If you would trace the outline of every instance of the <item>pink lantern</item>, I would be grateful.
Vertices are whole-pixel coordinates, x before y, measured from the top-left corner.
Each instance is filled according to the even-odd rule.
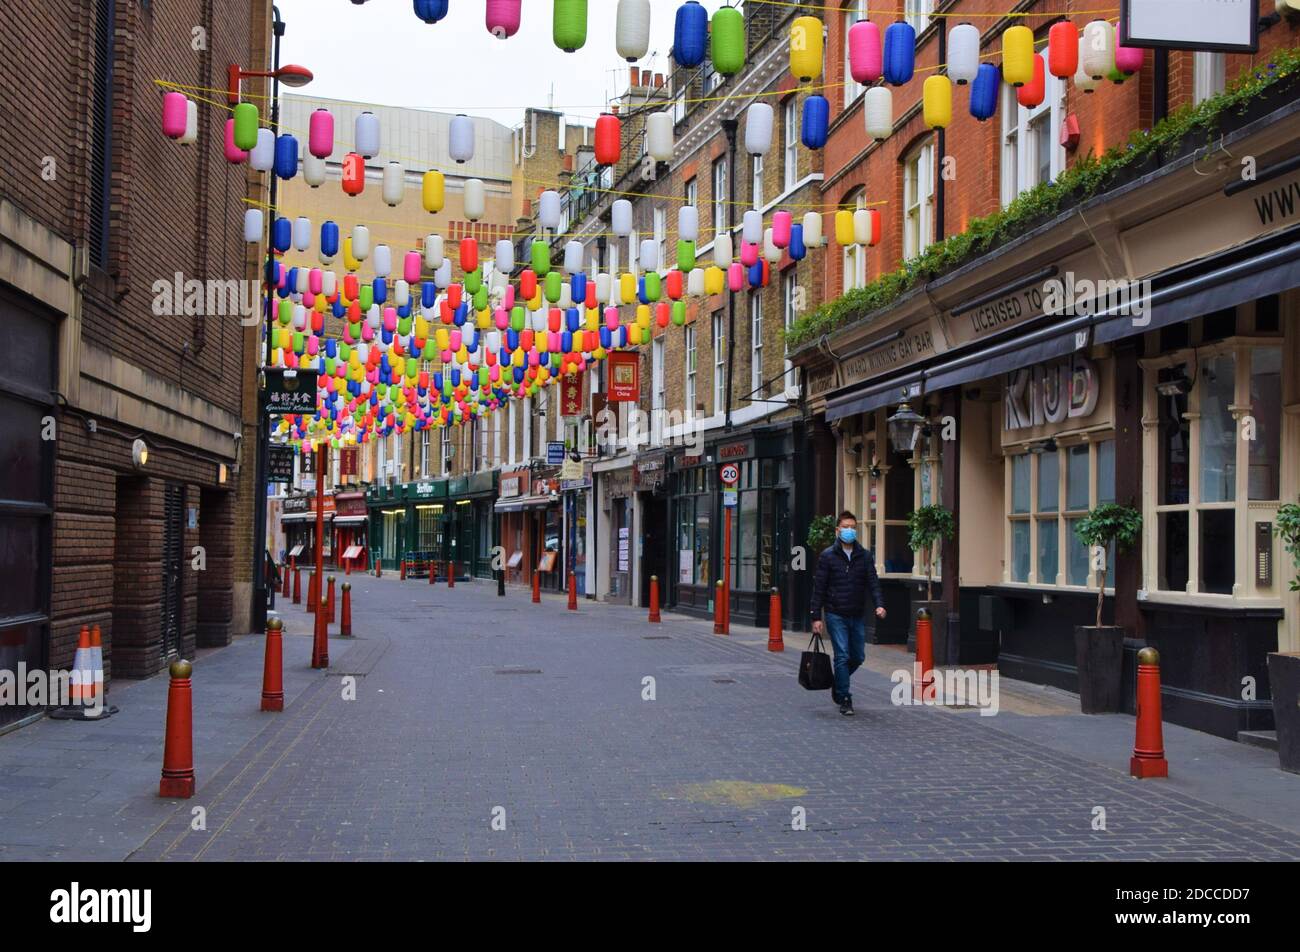
[[[520,28],[522,0],[487,0],[486,7],[486,27],[491,34],[500,39],[506,39],[514,35]]]
[[[318,268],[312,268],[309,272],[309,276],[308,280],[309,290],[313,295],[318,295],[322,293],[323,287],[323,272]]]
[[[313,112],[309,121],[309,150],[314,157],[322,159],[328,158],[332,153],[334,145],[334,120],[332,115],[327,109],[321,108]]]
[[[391,333],[395,331],[397,326],[397,314],[395,308],[389,307],[384,309],[383,316],[383,325],[385,330]]]
[[[882,76],[882,48],[879,28],[870,21],[862,20],[854,24],[850,29],[848,35],[850,67],[851,75],[856,82],[863,84],[873,83]]]
[[[792,214],[786,211],[777,211],[774,215],[772,229],[772,242],[778,248],[787,248],[790,242],[792,231]]]
[[[612,332],[618,328],[619,324],[619,313],[617,308],[612,306],[605,309],[605,323],[607,328]]]
[[[162,132],[171,139],[179,139],[184,136],[186,130],[188,105],[186,96],[178,92],[169,92],[164,94],[162,101]]]
[[[507,285],[504,292],[503,303],[503,307],[507,312],[515,306],[515,289],[513,285]]]
[[[740,262],[743,266],[747,267],[751,266],[757,262],[759,258],[759,247],[757,243],[753,243],[742,241],[741,249]]]
[[[419,282],[421,276],[422,258],[421,253],[412,251],[413,252],[407,252],[404,258],[404,278],[408,284],[414,284]]]
[[[735,292],[739,292],[744,288],[745,280],[745,266],[738,262],[734,262],[729,266],[728,273],[728,286],[730,291]]]
[[[509,326],[509,313],[504,307],[495,309],[495,325],[498,330],[506,330]]]
[[[1117,69],[1126,75],[1132,75],[1141,69],[1144,59],[1144,50],[1140,48],[1120,46],[1120,36],[1118,22],[1115,27],[1116,32],[1115,39],[1115,64]]]
[[[247,152],[238,148],[234,141],[234,120],[232,118],[227,120],[225,125],[224,152],[226,160],[232,164],[240,164],[246,161],[248,156]]]

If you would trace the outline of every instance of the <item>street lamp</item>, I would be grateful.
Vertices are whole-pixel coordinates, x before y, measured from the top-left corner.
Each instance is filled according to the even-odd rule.
[[[896,413],[887,420],[890,441],[895,451],[901,454],[906,454],[912,452],[921,427],[925,422],[924,418],[911,409],[907,402],[903,402]]]
[[[242,80],[248,78],[271,78],[279,83],[292,88],[300,88],[311,82],[315,76],[310,70],[300,65],[289,64],[270,71],[261,71],[245,70],[236,64],[230,64],[228,68],[228,85],[227,92],[229,105],[235,105],[239,103]],[[277,20],[281,32],[276,34],[276,48],[278,57],[278,40],[283,31],[283,23]]]

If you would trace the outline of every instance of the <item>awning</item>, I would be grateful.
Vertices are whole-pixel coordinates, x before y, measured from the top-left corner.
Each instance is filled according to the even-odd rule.
[[[826,406],[826,421],[831,422],[846,417],[874,410],[884,406],[901,403],[911,393],[916,392],[922,378],[921,372],[915,372],[882,383],[878,383],[829,399]]]
[[[554,499],[549,495],[539,495],[535,496],[525,496],[498,500],[494,507],[497,512],[514,512],[535,509],[545,508],[558,503],[558,499]]]
[[[1096,343],[1105,343],[1147,332],[1300,286],[1300,245],[1295,229],[1290,229],[1288,242],[1270,250],[1259,249],[1260,244],[1276,244],[1278,236],[1249,244],[1198,263],[1196,269],[1199,273],[1153,292],[1142,324],[1136,324],[1133,315],[1112,316],[1105,314],[1097,315]]]
[[[334,518],[334,525],[339,526],[348,526],[364,524],[367,521],[368,517],[364,515],[356,515],[352,516],[343,516]]]
[[[932,393],[951,387],[995,377],[1026,367],[1069,355],[1088,346],[1089,336],[1088,331],[1089,317],[1078,317],[1018,338],[991,345],[928,369],[925,373],[925,392]]]
[[[296,523],[315,522],[317,514],[313,513],[298,513],[285,515],[281,517],[281,523]],[[334,518],[334,514],[328,512],[324,514],[324,521],[332,521]]]

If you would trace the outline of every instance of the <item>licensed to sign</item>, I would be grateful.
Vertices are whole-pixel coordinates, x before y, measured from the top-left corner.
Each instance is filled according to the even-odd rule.
[[[724,486],[733,487],[739,482],[740,476],[739,468],[734,464],[727,464],[722,466],[719,472],[720,478]]]

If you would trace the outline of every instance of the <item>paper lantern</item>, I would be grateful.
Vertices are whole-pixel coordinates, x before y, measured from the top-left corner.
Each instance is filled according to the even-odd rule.
[[[331,220],[327,220],[322,224],[319,244],[321,254],[330,258],[337,255],[339,248],[339,226]]]
[[[459,246],[461,270],[467,273],[475,271],[478,267],[478,247],[476,239],[466,237],[460,239]]]
[[[305,252],[310,248],[312,233],[312,223],[308,217],[299,216],[294,222],[293,241],[294,248],[299,252]]]
[[[509,239],[501,239],[496,243],[495,254],[495,266],[498,272],[503,275],[509,275],[514,269],[514,245]]]
[[[344,192],[350,196],[360,195],[364,189],[365,179],[365,165],[362,156],[355,152],[345,155],[342,165],[342,187]]]
[[[1084,28],[1080,55],[1082,71],[1095,80],[1102,80],[1115,65],[1115,32],[1110,23],[1100,19],[1089,22]]]
[[[1031,29],[1022,25],[1007,27],[1002,36],[1002,78],[1006,83],[1015,87],[1022,86],[1033,81],[1034,38]]]
[[[309,130],[308,149],[310,154],[320,159],[326,159],[332,154],[334,147],[334,120],[332,115],[326,108],[320,108],[312,112],[309,122]]]
[[[257,143],[249,153],[249,165],[257,171],[271,171],[274,167],[276,147],[276,137],[269,128],[259,128],[257,136]]]
[[[805,99],[802,111],[801,132],[801,142],[808,149],[817,150],[823,148],[827,142],[829,118],[829,101],[821,94],[812,94]]]
[[[778,211],[774,213],[772,226],[770,230],[773,243],[777,248],[785,249],[789,244],[793,222],[792,215],[786,211]]]
[[[1144,59],[1144,52],[1142,48],[1124,46],[1120,45],[1119,26],[1115,23],[1114,48],[1114,56],[1115,66],[1124,76],[1130,76],[1137,72],[1141,69]]]
[[[646,143],[648,153],[657,161],[670,161],[673,156],[674,147],[673,136],[673,118],[670,111],[662,111],[650,114],[646,121]]]
[[[583,244],[578,241],[571,241],[566,243],[564,250],[564,270],[571,275],[576,274],[583,271],[585,251]]]
[[[247,160],[247,152],[236,145],[235,138],[235,122],[232,117],[225,122],[224,156],[230,164],[239,164]]]
[[[867,135],[878,141],[886,139],[893,133],[893,109],[892,92],[888,87],[880,85],[871,87],[865,92],[863,110]]]
[[[1017,99],[1020,105],[1030,109],[1035,108],[1044,101],[1046,89],[1046,63],[1042,54],[1034,54],[1034,77],[1031,82],[1020,87],[1017,91]]]
[[[933,129],[946,128],[952,121],[952,83],[948,76],[941,74],[931,74],[923,83],[923,118],[926,126]]]
[[[171,139],[179,139],[185,134],[186,128],[188,99],[184,94],[177,92],[168,92],[162,96],[162,132]]]
[[[779,263],[783,255],[783,248],[776,244],[772,228],[767,228],[764,234],[762,250],[763,258],[770,263]]]
[[[742,234],[743,240],[751,244],[756,244],[761,241],[763,225],[762,213],[754,208],[744,212]]]
[[[561,217],[561,199],[557,191],[551,190],[545,190],[538,197],[538,222],[542,228],[554,230],[558,228]]]
[[[486,27],[488,32],[499,39],[506,39],[516,34],[520,28],[522,0],[487,0],[486,7]]]
[[[1093,93],[1099,84],[1099,79],[1092,76],[1084,64],[1086,39],[1081,35],[1078,42],[1078,66],[1073,78],[1075,87],[1084,93]]]
[[[372,267],[376,277],[387,278],[392,272],[392,261],[391,250],[388,245],[380,244],[374,248]],[[354,236],[354,249],[356,244]]]
[[[764,155],[770,148],[772,140],[774,120],[774,109],[768,102],[754,102],[746,110],[745,133],[745,148],[750,155]]]
[[[607,113],[601,115],[596,122],[594,137],[594,155],[598,165],[614,165],[618,162],[621,151],[621,122],[617,116]]]
[[[376,115],[368,111],[364,111],[357,116],[354,124],[355,136],[355,151],[363,157],[367,159],[373,158],[379,154],[381,141],[380,126],[379,120]]]
[[[351,252],[356,261],[365,261],[370,252],[370,236],[368,228],[362,225],[355,225],[352,232],[351,241]]]
[[[422,203],[425,210],[430,213],[440,212],[445,206],[445,176],[439,170],[429,170],[424,174],[422,182]]]
[[[744,266],[738,262],[733,262],[729,267],[727,272],[728,280],[728,289],[733,292],[737,292],[742,290],[744,286],[746,270]]]
[[[287,134],[283,134],[276,138],[275,145],[274,170],[277,177],[286,180],[291,179],[296,175],[298,167],[298,143],[296,137]]]
[[[445,257],[444,250],[444,240],[440,235],[430,234],[425,239],[423,244],[426,269],[431,272],[436,272],[442,265]]]
[[[702,5],[694,0],[689,0],[676,10],[672,56],[679,66],[690,68],[700,65],[705,58],[708,38],[708,13]]]
[[[877,25],[868,20],[859,20],[849,29],[848,36],[850,73],[855,82],[862,84],[873,83],[881,77],[883,69],[881,35]]]
[[[257,243],[261,241],[264,224],[263,213],[261,209],[250,208],[245,210],[244,221],[244,241],[251,243]]]
[[[259,135],[259,117],[257,107],[251,103],[241,102],[234,107],[233,114],[233,140],[236,147],[245,152],[249,152],[256,147]]]
[[[853,215],[853,223],[854,241],[858,244],[873,247],[879,243],[881,235],[881,217],[879,211],[875,209],[857,209]]]
[[[571,53],[583,47],[586,42],[588,13],[587,8],[587,0],[554,0],[553,17],[553,40],[556,46],[565,51]]]
[[[414,0],[414,9],[417,16],[426,23],[433,24],[439,21],[447,15],[450,0]]]
[[[953,27],[949,32],[947,43],[947,76],[958,85],[964,85],[974,80],[977,74],[979,62],[980,34],[978,27],[968,23],[963,23]]]
[[[451,118],[449,129],[449,152],[452,159],[459,164],[463,164],[473,158],[475,145],[473,120],[461,113]]]
[[[808,82],[821,75],[823,67],[823,24],[816,16],[799,16],[792,22],[790,34],[790,72],[801,82]]]
[[[611,224],[613,233],[619,237],[627,237],[632,232],[633,216],[633,208],[630,200],[620,199],[613,202],[611,212]]]
[[[984,121],[993,116],[996,110],[999,88],[998,68],[990,63],[981,63],[976,78],[971,87],[970,102],[970,114],[980,121]]]
[[[405,191],[404,171],[400,163],[391,160],[384,168],[382,182],[382,196],[385,203],[391,207],[395,207],[401,203]]]
[[[677,242],[677,268],[683,271],[689,271],[695,268],[696,258],[695,242],[692,240],[679,238]]]
[[[710,35],[711,52],[710,57],[713,67],[721,76],[733,76],[745,68],[747,39],[746,38],[743,13],[737,8],[724,6],[715,11],[711,20]]]
[[[803,219],[803,245],[812,248],[821,248],[825,240],[822,236],[822,212],[807,212]]]
[[[619,56],[624,58],[628,62],[635,62],[648,52],[651,14],[650,0],[619,0],[616,15],[616,48]]]
[[[759,242],[742,241],[739,259],[740,263],[746,268],[750,267],[759,260],[761,248],[762,235],[760,233]]]
[[[1068,20],[1063,20],[1054,24],[1049,30],[1048,43],[1048,68],[1052,75],[1059,78],[1068,78],[1073,76],[1078,69],[1079,47],[1079,34],[1074,24]]]
[[[641,270],[645,272],[657,271],[660,266],[658,250],[658,242],[652,239],[641,240],[638,257],[638,263]]]
[[[728,267],[733,261],[733,242],[730,234],[723,233],[715,235],[713,251],[715,265],[722,268]]]
[[[484,183],[479,179],[469,179],[464,182],[463,193],[463,207],[466,218],[471,221],[478,221],[484,216],[486,199]]]
[[[317,157],[309,151],[302,155],[303,173],[304,179],[310,188],[317,188],[323,185],[327,178],[326,160]]]
[[[897,21],[887,27],[884,37],[883,66],[883,75],[886,82],[892,85],[903,85],[910,81],[914,73],[915,63],[915,29],[905,21]]]
[[[803,228],[801,224],[795,223],[791,225],[789,242],[786,249],[791,259],[795,261],[801,261],[806,257],[807,249],[803,239]]]
[[[545,277],[551,270],[550,248],[547,242],[543,240],[532,240],[530,247],[530,257],[533,271],[540,277]]]
[[[272,244],[276,251],[283,253],[289,250],[292,240],[292,224],[285,218],[279,217],[273,222],[271,234]]]
[[[695,206],[685,205],[678,210],[678,237],[683,240],[694,241],[698,240],[699,226],[698,210]]]
[[[838,210],[835,216],[835,238],[838,245],[845,247],[855,244],[854,212],[847,210]]]

